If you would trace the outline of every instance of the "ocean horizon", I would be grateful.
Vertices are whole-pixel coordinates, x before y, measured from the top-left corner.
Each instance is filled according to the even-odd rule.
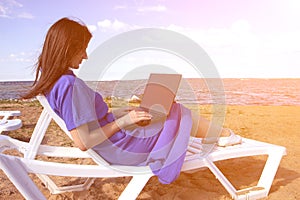
[[[177,93],[176,100],[184,104],[215,104],[238,105],[300,105],[300,78],[235,78],[213,79],[189,78],[183,80]],[[142,96],[146,82],[146,80],[128,80],[118,81],[90,81],[86,82],[91,88],[99,92],[104,98],[111,97],[121,98],[127,100],[135,96]],[[12,100],[17,99],[29,89],[33,82],[34,81],[0,81],[0,100]]]

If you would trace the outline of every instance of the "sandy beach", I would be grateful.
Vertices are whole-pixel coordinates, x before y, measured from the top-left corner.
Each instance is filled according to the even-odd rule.
[[[244,137],[287,147],[287,155],[283,157],[269,194],[267,199],[272,200],[277,200],[284,199],[288,200],[299,199],[300,193],[299,187],[300,183],[300,149],[299,145],[300,139],[299,135],[300,125],[300,106],[227,106],[225,122],[224,126],[232,129],[238,134]],[[156,177],[152,177],[137,199],[159,199],[164,200],[195,199],[217,199],[224,200],[231,199],[228,193],[208,169],[202,169],[192,174],[182,173],[176,181],[168,185],[164,185],[159,182]],[[31,176],[46,197],[51,200],[74,199],[116,199],[131,178],[97,179],[88,191],[59,194],[60,195],[51,195],[49,192],[35,176]],[[226,175],[234,184],[235,188],[243,188],[243,187],[256,184],[264,164],[265,156],[235,159],[216,163]],[[23,113],[20,117],[23,122],[23,127],[19,130],[3,133],[23,141],[29,141],[33,129],[43,108],[36,102],[2,101],[0,105],[0,110],[19,110]],[[12,199],[16,200],[23,199],[22,195],[18,191],[1,170],[0,172],[0,199]],[[47,133],[45,143],[52,145],[72,146],[74,144],[61,131],[53,122]],[[211,115],[210,106],[200,106],[201,114],[209,118]],[[56,178],[56,180],[62,184],[78,180],[63,178]]]

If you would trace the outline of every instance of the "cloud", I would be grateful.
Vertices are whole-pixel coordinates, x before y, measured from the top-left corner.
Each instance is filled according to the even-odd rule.
[[[20,3],[14,0],[5,0],[2,2],[6,2],[8,5],[16,7],[22,7],[24,6]]]
[[[116,5],[116,7],[115,5],[113,9],[116,10],[124,10],[128,9],[128,6],[124,5]]]
[[[32,19],[35,17],[31,14],[26,12],[24,12],[17,15],[18,18],[28,19]]]
[[[30,63],[34,63],[36,58],[37,58],[37,52],[33,52],[34,51],[30,52],[24,52],[10,53],[9,55],[2,57],[0,57],[0,62],[17,62]]]
[[[99,21],[97,24],[99,28],[103,31],[113,30],[114,31],[126,30],[130,28],[130,25],[115,19],[114,21],[113,21],[106,19],[102,21]]]
[[[128,10],[128,9],[136,11],[141,13],[146,12],[163,12],[167,11],[167,10],[166,6],[162,5],[148,6],[144,6],[142,1],[142,3],[135,3],[135,5],[134,6],[122,5],[118,5],[114,6],[113,10]]]
[[[165,28],[185,35],[189,37],[196,42],[202,46],[207,48],[214,49],[230,48],[235,47],[237,48],[256,47],[260,41],[256,34],[252,33],[251,26],[246,20],[238,20],[233,22],[231,26],[223,28],[218,28],[200,29],[190,28],[179,26],[172,24]]]
[[[100,21],[96,24],[101,28],[109,28],[111,25],[112,24],[110,20],[106,19],[102,21]]]
[[[267,76],[266,73],[260,74],[258,73],[263,70],[268,71],[271,65],[275,70],[286,66],[294,67],[299,64],[300,41],[299,37],[300,31],[292,31],[294,32],[283,31],[279,33],[274,32],[268,33],[263,33],[255,32],[251,23],[244,19],[238,19],[228,26],[221,28],[215,28],[201,29],[182,26],[175,24],[171,24],[168,26],[156,27],[163,29],[171,30],[184,35],[199,44],[213,61],[220,72],[221,76],[230,77],[236,76],[245,77],[257,76],[258,77]],[[128,31],[140,28],[146,28],[146,26],[140,26],[133,24],[129,24],[123,21],[106,19],[98,22],[98,28],[103,32],[118,34],[124,31]],[[270,73],[268,76],[276,76],[276,70]]]
[[[0,17],[4,17],[2,18],[7,17],[8,17],[8,10],[5,6],[1,5],[1,1],[0,3]]]
[[[95,25],[87,25],[88,28],[91,33],[92,31],[92,33],[96,31],[97,30],[97,26]]]
[[[168,9],[164,6],[162,5],[159,5],[155,6],[146,6],[138,7],[137,10],[139,12],[163,12],[167,10]]]
[[[23,5],[17,1],[13,0],[1,0],[0,3],[0,17],[5,18],[18,18],[29,19],[33,19],[34,17],[33,15],[25,11]]]
[[[251,30],[251,26],[249,22],[248,21],[243,19],[238,19],[240,20],[235,21],[231,26],[232,31],[237,32],[241,32],[239,33],[245,32],[249,32]]]
[[[230,26],[222,28],[197,29],[180,26],[172,24],[164,28],[183,34],[193,40],[202,47],[213,61],[218,69],[221,75],[227,77],[273,77],[280,77],[280,74],[284,68],[296,68],[300,63],[299,59],[300,45],[300,38],[299,40],[300,31],[288,31],[264,33],[259,33],[254,31],[251,23],[244,19],[240,19],[233,22]],[[299,71],[294,70],[294,75],[283,72],[282,76],[299,76],[300,69]]]

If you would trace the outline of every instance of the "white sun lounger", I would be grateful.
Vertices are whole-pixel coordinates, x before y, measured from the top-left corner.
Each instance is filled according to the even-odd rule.
[[[39,95],[38,99],[44,108],[29,143],[19,141],[6,136],[0,135],[0,149],[2,153],[6,149],[15,148],[24,154],[24,158],[4,154],[0,153],[0,167],[6,174],[23,196],[27,199],[45,199],[44,195],[30,178],[27,173],[35,173],[41,179],[53,195],[61,192],[86,190],[93,184],[94,178],[103,178],[132,176],[131,180],[118,199],[135,199],[137,197],[153,174],[149,167],[138,167],[128,166],[110,165],[91,149],[85,152],[81,151],[77,148],[73,147],[62,147],[42,145],[40,144],[52,119],[70,136],[62,119],[57,116],[50,107],[45,97]],[[243,138],[242,144],[228,147],[203,146],[200,139],[191,138],[188,150],[182,171],[191,171],[205,167],[209,168],[212,172],[225,188],[233,199],[258,199],[268,196],[269,191],[273,181],[282,157],[287,152],[284,147],[271,144]],[[248,188],[241,190],[236,190],[227,178],[223,174],[213,162],[217,161],[256,155],[269,155],[259,180],[257,186]],[[91,158],[99,165],[88,165],[72,164],[35,160],[36,155],[45,155],[50,157],[85,158]],[[47,175],[61,176],[82,177],[88,177],[85,183],[79,185],[58,187]]]
[[[0,111],[0,134],[4,131],[10,131],[18,129],[22,127],[22,121],[19,119],[10,119],[16,116],[20,116],[21,112],[19,111]]]

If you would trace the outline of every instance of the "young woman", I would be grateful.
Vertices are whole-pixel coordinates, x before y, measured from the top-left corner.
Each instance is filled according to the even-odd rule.
[[[226,129],[213,125],[207,120],[197,115],[193,114],[189,110],[179,103],[174,103],[170,113],[166,120],[154,122],[147,126],[138,126],[128,129],[126,127],[133,125],[143,120],[151,120],[151,115],[144,111],[134,109],[131,107],[122,108],[112,113],[108,112],[108,108],[101,95],[90,88],[80,79],[75,76],[71,69],[78,69],[83,59],[88,59],[86,49],[92,36],[87,27],[81,22],[66,18],[62,18],[52,25],[47,33],[43,48],[36,65],[36,76],[32,89],[23,97],[27,99],[40,94],[45,95],[52,108],[64,121],[73,138],[75,145],[84,151],[91,148],[101,155],[106,161],[112,164],[129,165],[141,166],[142,165],[149,165],[162,183],[169,183],[175,180],[179,174],[183,163],[190,135],[197,137],[205,137],[209,128],[222,133],[216,144],[223,146],[233,145],[241,142],[241,137],[233,133],[230,129]]]

